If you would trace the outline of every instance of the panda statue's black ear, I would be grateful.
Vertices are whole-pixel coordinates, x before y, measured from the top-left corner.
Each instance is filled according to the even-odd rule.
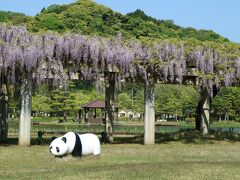
[[[67,140],[66,137],[62,137],[62,141],[64,141],[66,143]]]
[[[58,137],[53,136],[51,139],[52,141],[56,139]]]

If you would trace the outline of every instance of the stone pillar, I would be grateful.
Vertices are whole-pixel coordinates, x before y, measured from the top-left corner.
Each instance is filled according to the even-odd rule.
[[[21,88],[21,104],[20,119],[19,138],[19,145],[22,146],[30,146],[31,140],[31,117],[32,99],[32,78],[30,74],[26,79],[23,80]]]
[[[145,103],[144,120],[144,143],[145,145],[150,144],[155,144],[155,104],[154,89],[155,83],[153,80],[149,80],[145,82],[145,88],[144,97]]]

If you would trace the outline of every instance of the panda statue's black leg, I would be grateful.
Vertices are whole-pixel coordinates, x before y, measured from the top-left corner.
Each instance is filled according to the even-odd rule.
[[[76,132],[75,135],[76,139],[75,143],[74,148],[71,154],[72,154],[73,157],[81,157],[82,155],[82,145],[81,140],[78,134]]]
[[[55,158],[63,158],[63,156],[55,156]]]

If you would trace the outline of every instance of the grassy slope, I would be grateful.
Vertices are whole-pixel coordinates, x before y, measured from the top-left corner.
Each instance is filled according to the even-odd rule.
[[[17,146],[4,147],[0,147],[0,179],[235,179],[240,178],[240,173],[239,169],[240,161],[239,151],[240,147],[240,143],[225,143],[215,144],[183,144],[179,143],[159,144],[152,146],[133,145],[129,144],[125,145],[102,145],[102,155],[99,157],[88,156],[80,159],[69,156],[61,158],[55,158],[49,154],[47,146],[33,146],[30,148],[21,148]]]

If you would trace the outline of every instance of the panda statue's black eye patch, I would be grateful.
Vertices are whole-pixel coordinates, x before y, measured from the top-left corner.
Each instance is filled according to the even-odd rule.
[[[56,150],[59,154],[59,150],[60,151],[58,147],[56,147]]]
[[[67,140],[66,137],[63,137],[62,140],[63,141],[66,143]]]

